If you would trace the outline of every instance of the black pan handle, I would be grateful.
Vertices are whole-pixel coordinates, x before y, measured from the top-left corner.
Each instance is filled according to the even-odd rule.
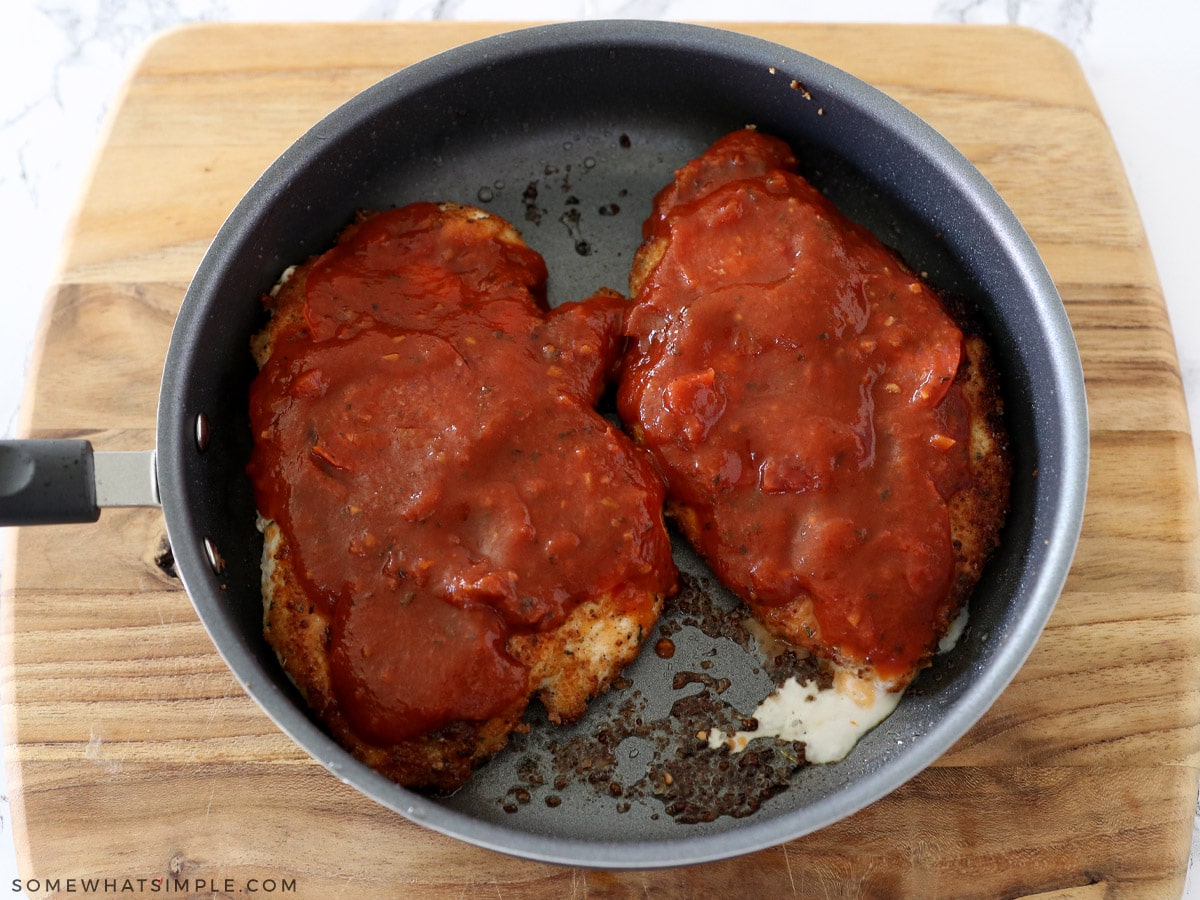
[[[0,526],[96,522],[101,509],[96,494],[94,456],[90,441],[56,439],[52,440],[0,440]]]
[[[160,505],[157,478],[155,451],[94,451],[88,440],[0,440],[0,526],[88,523],[97,521],[102,507],[156,507]]]

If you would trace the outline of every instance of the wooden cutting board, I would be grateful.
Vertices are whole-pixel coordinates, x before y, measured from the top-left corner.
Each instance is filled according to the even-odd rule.
[[[751,857],[686,868],[632,874],[575,870],[511,859],[425,831],[345,787],[281,735],[229,675],[178,583],[157,565],[165,546],[161,514],[154,510],[106,511],[98,526],[9,530],[2,590],[3,711],[14,830],[23,877],[81,893],[87,876],[150,892],[155,878],[174,879],[196,894],[267,887],[299,897],[832,896],[1177,896],[1182,889],[1197,793],[1200,620],[1197,610],[1197,494],[1190,435],[1170,325],[1138,213],[1108,132],[1076,62],[1066,49],[1036,32],[1013,28],[754,25],[743,29],[814,54],[877,85],[933,124],[982,168],[1030,231],[1066,301],[1083,357],[1091,415],[1092,472],[1082,539],[1065,592],[1031,659],[991,711],[936,765],[889,797],[821,832]],[[223,218],[268,163],[325,112],[405,64],[500,29],[496,25],[449,23],[197,27],[170,32],[149,47],[111,115],[49,305],[26,399],[23,430],[33,436],[83,436],[104,449],[153,447],[157,385],[174,315],[192,273]]]

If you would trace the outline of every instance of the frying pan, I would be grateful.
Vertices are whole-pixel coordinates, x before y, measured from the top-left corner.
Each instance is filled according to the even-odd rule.
[[[1079,358],[1061,300],[1029,237],[984,177],[927,124],[877,90],[815,58],[754,38],[706,27],[656,22],[594,21],[522,29],[455,49],[405,69],[355,97],[317,124],[264,173],[222,226],[185,296],[171,340],[161,386],[155,452],[101,455],[83,443],[9,442],[0,445],[0,524],[96,519],[102,504],[161,504],[178,572],[213,642],[241,684],[281,728],[340,779],[415,822],[476,844],[533,859],[600,868],[656,867],[715,860],[772,846],[835,822],[892,791],[934,761],[987,710],[1026,659],[1061,591],[1079,535],[1087,471],[1087,416]],[[286,267],[328,247],[357,211],[433,199],[480,205],[511,220],[548,262],[550,303],[583,298],[602,284],[622,289],[654,193],[712,140],[747,123],[790,141],[807,176],[850,216],[866,225],[939,289],[962,300],[997,351],[1015,465],[1012,509],[999,547],[971,601],[969,625],[957,644],[915,682],[893,715],[865,737],[842,763],[802,768],[750,815],[687,823],[668,813],[654,790],[629,790],[681,747],[656,745],[646,731],[608,747],[612,785],[590,783],[578,758],[573,772],[552,772],[565,746],[585,746],[631,713],[647,723],[669,718],[672,702],[696,687],[672,679],[699,671],[730,686],[721,699],[746,714],[764,694],[762,657],[752,641],[739,644],[680,619],[670,626],[677,652],[668,659],[645,650],[617,688],[569,730],[533,719],[532,730],[448,799],[408,792],[366,768],[335,744],[312,719],[261,636],[260,538],[245,467],[252,446],[244,399],[254,372],[247,341],[262,322],[259,300]],[[684,546],[676,548],[680,568],[698,579],[704,603],[719,611],[737,607]]]

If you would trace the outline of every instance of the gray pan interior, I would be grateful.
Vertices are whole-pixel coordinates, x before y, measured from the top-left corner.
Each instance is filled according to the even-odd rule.
[[[429,827],[483,846],[535,859],[597,867],[649,867],[708,861],[767,847],[825,826],[884,796],[935,760],[984,713],[1024,661],[1062,589],[1080,528],[1087,466],[1087,422],[1079,360],[1061,301],[1026,233],[983,177],[937,133],[882,93],[813,58],[763,41],[703,27],[645,22],[590,22],[527,29],[469,45],[410,67],[361,94],[314,127],[264,174],[220,230],[187,295],[172,339],[160,399],[158,465],[168,529],[179,571],[216,646],[246,689],[281,728],[331,771],[385,806]],[[327,247],[356,210],[430,199],[475,203],[511,219],[549,263],[551,303],[584,297],[603,284],[622,290],[652,197],[677,167],[729,130],[752,124],[790,140],[807,175],[851,216],[866,224],[939,287],[965,299],[998,350],[1016,465],[1013,508],[1001,547],[972,600],[969,627],[957,647],[921,677],[892,717],[864,739],[844,762],[801,770],[753,815],[699,824],[677,823],[650,791],[630,790],[667,751],[633,737],[615,747],[617,796],[579,777],[566,784],[538,783],[558,742],[593,739],[631,699],[647,721],[667,715],[673,700],[697,687],[672,688],[675,672],[702,671],[731,680],[724,699],[748,713],[766,690],[758,653],[688,626],[679,630],[671,660],[646,651],[628,673],[631,684],[598,702],[584,720],[566,732],[541,723],[454,796],[435,800],[400,788],[350,759],[313,723],[261,637],[258,561],[261,545],[244,468],[250,444],[244,399],[253,368],[246,341],[261,322],[258,299],[287,266]],[[213,437],[202,452],[194,440],[195,417],[205,414]],[[218,547],[225,568],[214,575],[201,548],[206,537]],[[703,576],[703,567],[680,547],[680,566]],[[718,588],[708,588],[713,603],[733,605]]]

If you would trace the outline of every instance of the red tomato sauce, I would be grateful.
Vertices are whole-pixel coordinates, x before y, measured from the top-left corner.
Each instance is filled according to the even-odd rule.
[[[283,334],[251,390],[251,421],[257,441],[250,466],[260,513],[277,521],[287,536],[307,595],[329,618],[331,677],[341,708],[363,738],[385,743],[409,739],[459,720],[485,720],[529,694],[528,671],[505,650],[509,635],[557,627],[577,603],[609,592],[627,598],[665,594],[676,576],[661,515],[663,485],[643,453],[593,408],[620,349],[623,300],[602,296],[547,311],[540,297],[546,271],[539,254],[446,220],[432,203],[373,215],[306,271],[304,321]]]
[[[956,570],[946,499],[968,481],[966,412],[954,381],[962,353],[963,336],[936,296],[867,231],[846,219],[796,171],[792,154],[783,142],[747,130],[728,136],[683,169],[659,195],[645,237],[669,240],[664,256],[640,290],[625,330],[637,345],[620,380],[618,410],[654,455],[667,479],[669,498],[698,514],[698,549],[711,566],[752,608],[785,605],[806,594],[813,602],[812,637],[845,661],[871,664],[883,677],[902,676],[928,652]]]

